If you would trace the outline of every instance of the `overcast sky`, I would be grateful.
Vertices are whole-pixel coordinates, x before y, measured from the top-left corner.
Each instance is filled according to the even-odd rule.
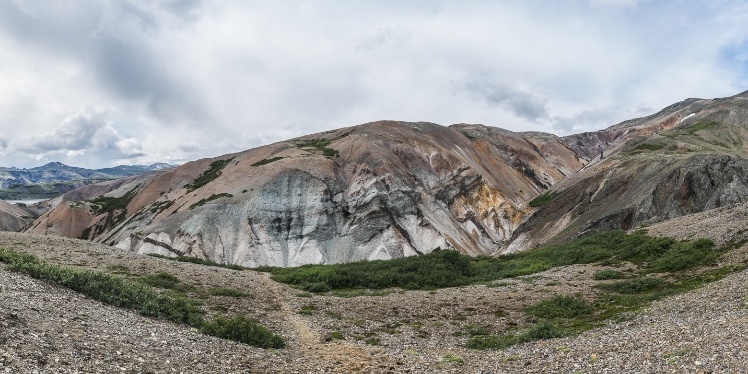
[[[727,97],[748,89],[748,5],[745,1],[550,0],[544,1],[354,1],[197,1],[88,1],[51,1],[0,0],[0,166],[34,167],[54,160],[82,167],[104,167],[122,164],[176,163],[238,151],[305,134],[385,119],[434,122],[439,124],[478,123],[519,131],[544,131],[561,135],[604,128],[626,119],[648,114],[688,97]]]

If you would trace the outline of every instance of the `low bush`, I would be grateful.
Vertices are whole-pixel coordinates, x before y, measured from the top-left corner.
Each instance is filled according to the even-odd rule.
[[[539,340],[563,337],[564,335],[562,331],[558,327],[547,321],[543,321],[535,325],[530,328],[525,332],[518,337],[518,342],[529,342]]]
[[[547,204],[561,194],[560,192],[556,192],[549,191],[540,195],[529,202],[529,206],[532,207],[539,207],[543,206]]]
[[[594,309],[580,296],[562,296],[558,295],[550,299],[543,300],[526,308],[526,312],[540,318],[573,318],[591,313]]]
[[[313,283],[306,286],[304,288],[306,291],[314,293],[323,293],[327,292],[331,290],[331,288],[327,283],[323,282],[316,282],[318,283]]]
[[[622,279],[626,277],[622,272],[611,269],[605,269],[596,272],[593,277],[593,279],[598,280]]]
[[[145,275],[141,277],[141,282],[151,286],[166,289],[179,289],[181,281],[175,276],[169,273],[165,272],[160,272],[156,274]]]
[[[217,317],[212,321],[204,324],[200,330],[205,334],[214,336],[262,348],[285,348],[285,341],[280,337],[260,324],[257,320],[245,317],[240,315],[233,318]]]
[[[537,324],[533,325],[523,332],[517,335],[504,335],[500,336],[492,334],[490,335],[476,335],[466,342],[464,346],[471,349],[503,349],[515,344],[547,339],[563,337],[567,334],[555,325],[546,321],[544,321]]]
[[[659,278],[654,278],[649,277],[645,278],[637,278],[619,281],[612,283],[598,284],[593,287],[608,291],[616,292],[624,294],[636,294],[661,288],[666,285],[665,281]]]

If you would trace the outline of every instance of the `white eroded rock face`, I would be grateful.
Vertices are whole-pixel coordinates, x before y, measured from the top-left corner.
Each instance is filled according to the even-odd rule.
[[[79,214],[85,210],[92,218],[75,230],[64,230],[69,213],[62,214],[63,203],[43,216],[29,231],[38,233],[56,232],[103,242],[136,252],[199,257],[218,262],[250,266],[288,266],[399,258],[451,247],[471,255],[497,254],[532,209],[526,206],[527,201],[584,164],[555,138],[536,140],[544,147],[554,149],[553,162],[549,162],[534,143],[512,132],[483,126],[459,125],[450,128],[427,123],[377,122],[296,139],[210,160],[199,160],[168,171],[153,173],[111,188],[103,193],[106,197],[125,199],[134,187],[137,192],[127,203],[127,209],[101,214],[105,209],[84,201],[97,196],[80,192],[62,197],[74,200]]]

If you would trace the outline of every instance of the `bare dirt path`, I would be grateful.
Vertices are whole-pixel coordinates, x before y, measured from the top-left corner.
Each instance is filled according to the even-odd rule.
[[[287,298],[291,296],[285,287],[269,279],[271,274],[263,274],[262,282],[267,289],[274,297],[280,308],[280,316],[292,327],[297,339],[293,343],[305,359],[319,372],[346,373],[387,372],[392,364],[386,361],[382,349],[364,346],[345,341],[334,340],[329,335],[324,337],[313,327],[311,322],[293,310],[294,306],[287,302]]]

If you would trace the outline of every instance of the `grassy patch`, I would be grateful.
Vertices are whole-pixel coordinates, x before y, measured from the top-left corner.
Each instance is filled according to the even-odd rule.
[[[665,146],[662,144],[655,144],[643,143],[645,144],[640,144],[635,147],[634,150],[647,150],[654,151],[662,149]]]
[[[160,201],[154,202],[151,206],[150,210],[153,214],[157,215],[164,211],[173,205],[175,201],[171,200],[166,200],[168,201]]]
[[[658,289],[662,289],[666,285],[665,281],[659,278],[651,278],[637,278],[619,281],[612,283],[604,283],[593,286],[606,291],[610,291],[625,294],[635,294]]]
[[[602,280],[621,279],[626,278],[625,274],[622,273],[622,272],[611,269],[606,269],[598,271],[593,275],[593,279],[598,280]]]
[[[301,307],[300,312],[299,310],[298,314],[308,315],[312,315],[315,310],[316,312],[317,308],[316,306],[312,304],[308,304]]]
[[[286,158],[284,157],[275,157],[268,159],[264,159],[255,163],[251,164],[251,166],[255,167],[264,165]]]
[[[222,338],[239,342],[246,344],[263,348],[281,348],[285,347],[285,343],[282,337],[275,334],[260,324],[257,320],[242,316],[238,316],[233,318],[217,317],[212,321],[204,324],[199,330],[205,334],[215,336]]]
[[[181,281],[175,276],[166,272],[158,272],[160,273],[147,275],[141,277],[141,282],[151,286],[166,289],[182,289]]]
[[[321,151],[324,156],[329,157],[339,157],[339,151],[326,147],[332,142],[327,139],[322,138],[320,139],[315,139],[311,140],[299,141],[296,144],[297,148],[303,149],[304,148],[313,148]]]
[[[167,287],[178,287],[180,281],[168,273],[160,273],[151,278],[141,278],[141,281],[132,281],[122,277],[106,273],[66,268],[46,263],[31,255],[19,253],[12,250],[0,249],[0,261],[8,264],[7,268],[47,282],[57,284],[80,293],[88,297],[110,305],[134,310],[144,316],[162,319],[199,328],[203,333],[260,347],[280,347],[284,345],[283,339],[253,320],[241,318],[230,319],[219,317],[210,322],[205,322],[203,318],[205,312],[196,305],[196,301],[182,297],[174,297],[164,294],[159,294],[148,281]]]
[[[591,313],[594,309],[580,296],[570,296],[556,296],[550,299],[544,300],[525,309],[530,314],[542,318],[573,318]]]
[[[108,197],[103,195],[88,201],[91,203],[93,211],[96,215],[113,212],[117,210],[126,210],[126,208],[134,197],[135,196],[140,185],[138,185],[120,197]]]
[[[719,123],[715,121],[701,121],[686,127],[682,130],[684,131],[690,135],[694,135],[696,132],[714,127],[718,127]]]
[[[208,266],[219,267],[226,268],[234,270],[244,270],[248,269],[240,265],[228,264],[224,264],[218,263],[211,261],[189,256],[182,256],[172,257],[151,253],[153,254],[148,254],[148,256],[165,259],[181,262],[185,262],[198,264]]]
[[[218,178],[221,174],[221,170],[227,166],[234,158],[233,157],[225,160],[218,160],[211,163],[209,169],[205,171],[197,178],[193,182],[189,184],[185,185],[187,192],[191,192],[206,185],[212,181]]]
[[[460,358],[462,357],[455,356],[451,354],[447,354],[443,356],[441,362],[461,363],[464,363],[464,359]]]
[[[538,196],[529,202],[529,206],[532,207],[540,207],[545,205],[562,193],[558,192],[548,191]]]
[[[211,201],[224,197],[232,197],[233,195],[229,193],[222,193],[218,194],[212,194],[210,197],[202,199],[195,203],[190,206],[189,209],[190,210],[203,205]]]

